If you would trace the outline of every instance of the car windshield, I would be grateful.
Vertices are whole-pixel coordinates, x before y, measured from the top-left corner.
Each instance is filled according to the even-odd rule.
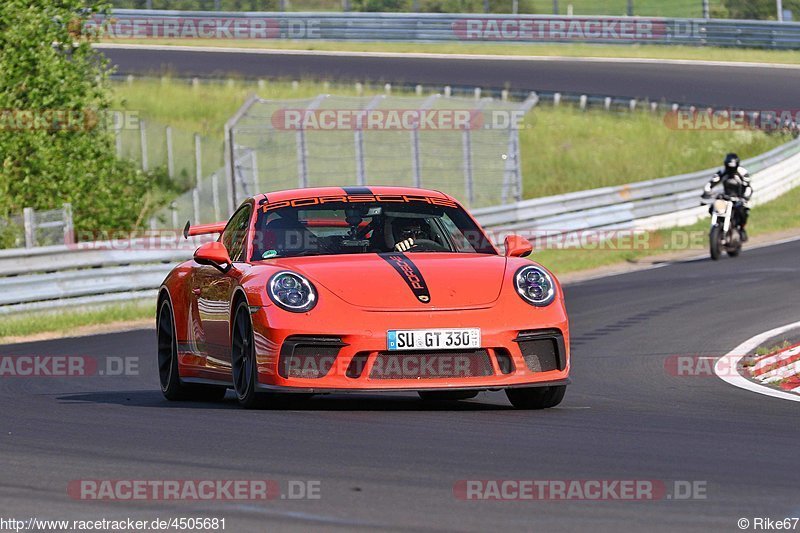
[[[396,201],[355,201],[349,197],[339,197],[339,201],[322,201],[319,197],[260,205],[255,227],[251,260],[312,255],[336,255],[366,253],[407,252],[441,252],[497,254],[484,233],[458,205],[447,201],[424,197],[412,202],[405,196],[390,197]],[[436,205],[436,200],[449,205]]]

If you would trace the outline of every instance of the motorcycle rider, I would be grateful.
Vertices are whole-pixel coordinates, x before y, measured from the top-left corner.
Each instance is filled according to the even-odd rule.
[[[747,235],[745,228],[748,219],[750,208],[749,202],[753,191],[751,185],[749,171],[740,165],[740,159],[736,153],[728,153],[725,158],[723,169],[714,174],[709,182],[705,185],[703,195],[704,200],[710,198],[712,189],[719,184],[723,185],[724,193],[734,200],[736,218],[738,221],[742,242],[747,242]]]

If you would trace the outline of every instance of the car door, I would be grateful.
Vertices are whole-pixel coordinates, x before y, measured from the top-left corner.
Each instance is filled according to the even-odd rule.
[[[237,278],[232,271],[223,273],[213,266],[203,265],[197,268],[194,278],[194,293],[197,299],[197,306],[205,343],[206,368],[210,370],[228,370],[230,366],[230,328],[229,323],[231,314],[230,303],[233,291],[237,283]],[[233,263],[246,261],[247,238],[249,233],[252,205],[248,203],[241,207],[231,218],[221,236],[220,240],[226,248]]]

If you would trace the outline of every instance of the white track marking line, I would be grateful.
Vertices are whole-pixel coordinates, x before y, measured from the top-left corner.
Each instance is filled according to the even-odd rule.
[[[665,65],[666,64],[690,66],[753,68],[764,68],[798,70],[800,65],[790,64],[748,62],[669,59],[565,56],[534,56],[518,55],[421,53],[415,52],[379,52],[316,50],[299,50],[237,47],[201,46],[146,44],[96,43],[92,47],[100,49],[118,49],[172,51],[193,51],[198,52],[303,55],[342,57],[410,58],[435,59],[484,60],[515,61],[548,62],[618,63]]]
[[[800,320],[762,333],[747,340],[719,359],[715,365],[714,371],[720,379],[734,386],[760,394],[793,401],[800,401],[800,396],[757,384],[739,375],[731,375],[730,369],[738,368],[738,364],[741,359],[751,352],[764,342],[789,330],[800,328]]]

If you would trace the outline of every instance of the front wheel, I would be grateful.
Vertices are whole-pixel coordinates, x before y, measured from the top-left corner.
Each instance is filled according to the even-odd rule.
[[[513,406],[518,409],[542,409],[554,407],[561,403],[564,397],[566,389],[566,385],[524,388],[516,388],[506,389],[506,395]]]
[[[722,243],[723,235],[721,227],[718,225],[714,225],[711,229],[709,236],[710,248],[710,255],[712,260],[717,260],[720,258],[722,250]]]
[[[240,405],[246,408],[255,408],[260,406],[262,398],[256,391],[256,378],[257,372],[252,325],[249,308],[246,301],[242,301],[238,305],[233,316],[231,362],[233,387]]]

